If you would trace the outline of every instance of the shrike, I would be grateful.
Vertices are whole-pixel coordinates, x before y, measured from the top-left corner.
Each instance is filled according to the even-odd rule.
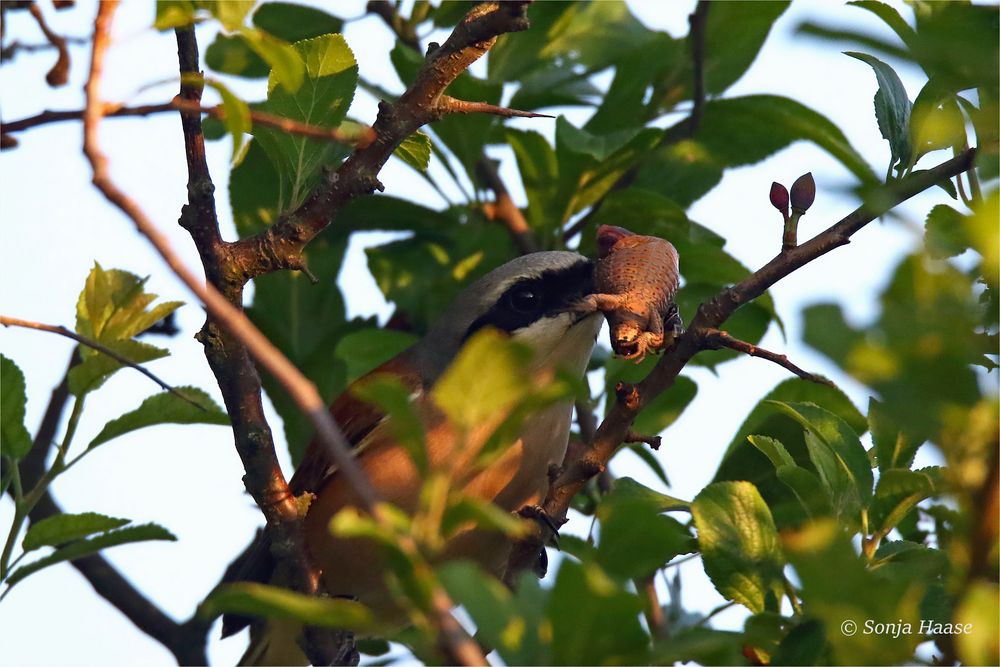
[[[549,466],[562,463],[567,446],[573,406],[570,398],[551,405],[527,418],[516,437],[502,445],[503,452],[485,467],[456,473],[456,461],[469,459],[470,434],[466,433],[459,452],[456,433],[431,400],[431,388],[473,334],[490,326],[533,350],[532,375],[557,370],[583,378],[602,322],[601,314],[573,312],[571,306],[593,292],[593,263],[575,252],[549,251],[520,256],[485,275],[461,292],[424,338],[371,373],[395,375],[411,393],[413,404],[424,423],[427,458],[431,469],[447,469],[467,493],[512,512],[542,500],[547,492]],[[399,611],[384,583],[384,571],[376,546],[369,542],[338,537],[329,532],[330,519],[342,509],[360,504],[359,498],[337,472],[320,444],[313,441],[290,482],[291,492],[315,494],[304,523],[307,547],[322,572],[324,585],[331,595],[353,596],[382,616],[398,616]],[[388,419],[374,407],[357,399],[349,388],[335,400],[330,410],[351,444],[359,451],[357,460],[381,498],[411,513],[418,508],[423,477],[394,435]],[[510,547],[509,538],[498,532],[472,528],[451,538],[440,559],[469,558],[500,577],[503,573]],[[304,659],[294,642],[299,629],[255,622],[244,664],[287,664]],[[270,582],[275,564],[267,537],[258,538],[229,571],[235,580]],[[222,636],[227,636],[250,624],[250,619],[226,616]]]

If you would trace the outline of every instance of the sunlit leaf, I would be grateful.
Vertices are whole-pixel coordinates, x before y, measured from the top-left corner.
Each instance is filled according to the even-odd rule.
[[[24,376],[19,367],[8,357],[0,355],[0,403],[3,407],[0,413],[0,448],[4,456],[16,461],[24,457],[32,447],[32,440],[24,424],[26,400]]]
[[[131,522],[127,519],[109,517],[95,513],[83,513],[79,514],[58,514],[34,523],[30,526],[23,539],[22,548],[27,552],[46,546],[52,546],[57,547],[94,534],[119,528]]]
[[[12,586],[35,572],[55,564],[80,558],[114,546],[143,541],[158,540],[175,541],[176,539],[169,531],[155,524],[143,524],[145,525],[129,526],[101,534],[93,537],[72,542],[55,550],[52,554],[19,567],[10,574],[5,583]]]
[[[186,424],[201,423],[206,424],[229,425],[230,421],[228,414],[218,407],[204,391],[193,387],[178,387],[174,389],[201,407],[200,408],[169,391],[165,391],[144,400],[140,407],[108,422],[94,439],[89,443],[88,448],[92,448],[125,434],[149,426],[167,423]]]
[[[309,596],[282,588],[263,584],[245,582],[222,586],[214,591],[204,603],[200,613],[209,619],[224,613],[231,613],[255,617],[285,619],[304,622],[314,626],[338,628],[363,632],[369,632],[378,627],[375,617],[369,609],[357,601],[340,598],[324,598]]]
[[[707,573],[717,589],[725,598],[742,604],[752,611],[776,610],[783,593],[782,569],[784,562],[776,529],[770,512],[756,488],[748,482],[718,482],[705,487],[694,500],[691,507],[698,534],[698,543]]]

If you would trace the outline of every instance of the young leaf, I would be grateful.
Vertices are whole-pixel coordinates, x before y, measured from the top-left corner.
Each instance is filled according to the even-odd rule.
[[[256,0],[214,0],[214,1],[203,4],[222,25],[225,30],[230,31],[237,30],[244,22],[247,16],[256,3]]]
[[[846,52],[844,54],[869,64],[875,72],[879,88],[875,98],[875,112],[881,134],[889,143],[892,156],[890,166],[895,165],[898,159],[901,167],[908,166],[913,152],[910,142],[910,117],[912,105],[900,79],[892,67],[875,57],[860,52]]]
[[[110,517],[95,513],[88,512],[79,514],[58,514],[32,524],[25,535],[22,544],[23,551],[31,551],[44,546],[52,546],[57,547],[93,534],[119,528],[130,523],[128,519]]]
[[[804,508],[807,518],[812,519],[832,515],[832,508],[828,497],[819,478],[811,471],[796,465],[782,465],[776,467],[775,472],[778,479],[791,490]]]
[[[163,527],[155,524],[146,524],[135,526],[129,526],[93,537],[72,542],[57,549],[50,555],[22,566],[10,574],[6,582],[10,588],[28,576],[51,565],[84,557],[106,548],[135,542],[157,540],[176,541],[175,537]]]
[[[78,397],[98,389],[112,375],[124,366],[119,361],[107,355],[91,350],[92,354],[87,354],[82,351],[83,361],[70,370],[68,376],[68,386],[71,394]],[[134,363],[142,363],[169,356],[169,351],[138,341],[130,340],[104,341],[103,345]]]
[[[230,421],[228,414],[219,408],[205,392],[193,387],[177,387],[176,391],[182,394],[202,407],[202,410],[168,391],[149,397],[136,409],[108,422],[89,444],[88,450],[127,433],[149,426],[168,423],[185,424],[202,423],[206,424],[229,425]]]
[[[967,226],[968,217],[948,205],[941,204],[933,207],[928,214],[925,223],[924,243],[928,253],[934,259],[944,259],[963,254],[971,245]]]
[[[780,600],[783,594],[783,557],[776,528],[769,509],[753,484],[742,482],[717,482],[708,486],[693,500],[691,508],[698,534],[698,541],[706,571],[716,588],[725,598],[742,604],[755,612],[760,612]]]
[[[271,35],[291,43],[335,33],[341,33],[343,26],[343,20],[317,8],[286,2],[267,2],[260,5],[254,14],[252,20],[253,24]]]
[[[194,21],[196,11],[195,4],[192,0],[159,0],[156,4],[156,14],[154,24],[156,30],[163,31],[189,25]]]
[[[0,355],[0,406],[0,451],[7,457],[16,462],[27,454],[32,445],[32,439],[24,424],[26,400],[24,376],[18,366],[8,357]]]
[[[199,613],[206,618],[214,618],[225,612],[263,618],[287,619],[321,627],[330,627],[369,633],[379,627],[375,618],[369,609],[357,601],[346,599],[319,598],[264,584],[245,582],[221,586],[208,597]]]
[[[960,150],[966,143],[967,138],[964,118],[955,97],[955,91],[935,79],[930,79],[921,90],[913,104],[910,120],[910,142],[914,152],[913,159],[914,164],[923,155],[931,151],[949,148]]]
[[[649,504],[655,508],[657,512],[680,511],[690,511],[690,502],[682,500],[646,487],[630,477],[623,477],[615,480],[612,492],[615,496],[623,501],[627,500]]]
[[[301,56],[292,45],[265,32],[257,29],[244,27],[237,33],[252,50],[264,61],[270,66],[270,77],[274,85],[283,87],[289,94],[295,94],[302,84],[305,73],[305,65]]]
[[[242,151],[244,140],[244,134],[249,133],[252,128],[251,112],[246,102],[234,94],[221,82],[206,78],[205,83],[213,88],[220,94],[225,117],[223,121],[227,130],[233,138],[232,161],[235,162]]]
[[[425,134],[421,132],[416,132],[405,139],[395,150],[393,154],[401,159],[408,165],[420,172],[426,171],[429,164],[431,152],[431,143],[429,137]]]

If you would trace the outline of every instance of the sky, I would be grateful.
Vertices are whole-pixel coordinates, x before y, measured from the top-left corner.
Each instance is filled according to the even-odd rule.
[[[150,363],[150,369],[172,385],[195,385],[222,401],[199,344],[192,337],[204,321],[203,310],[120,212],[108,206],[90,184],[79,123],[60,123],[21,133],[19,148],[0,154],[0,311],[5,315],[72,327],[78,293],[93,262],[150,276],[147,290],[188,303],[177,313],[181,335],[154,341],[171,349],[172,357]],[[262,521],[241,483],[242,470],[229,429],[216,426],[160,426],[125,436],[95,452],[59,480],[52,491],[66,512],[93,511],[167,526],[179,541],[131,545],[105,551],[105,556],[170,616],[186,620]],[[872,114],[875,77],[867,65],[840,54],[851,45],[817,41],[795,32],[804,19],[860,29],[892,41],[894,36],[869,12],[826,0],[797,0],[775,25],[757,61],[725,96],[768,93],[790,96],[833,120],[878,174],[884,172],[889,154]],[[61,564],[25,580],[0,604],[0,653],[7,664],[169,665],[173,657],[97,596],[71,566]],[[896,218],[867,226],[848,246],[811,263],[770,290],[787,330],[787,341],[773,326],[761,345],[785,353],[802,368],[830,376],[864,412],[869,393],[800,341],[802,307],[818,302],[839,302],[853,323],[864,324],[877,312],[877,297],[900,258],[921,244],[923,214],[948,196],[936,189],[901,205]],[[798,143],[759,163],[727,172],[721,184],[691,207],[688,216],[727,238],[727,251],[753,269],[771,260],[780,243],[780,220],[767,201],[771,181],[790,182],[810,170],[817,183],[817,200],[799,227],[803,239],[834,223],[858,205],[846,190],[854,181],[844,167],[812,144]],[[756,402],[790,374],[765,360],[742,358],[711,371],[690,367],[683,372],[698,383],[698,397],[666,432],[658,455],[673,482],[670,494],[689,500],[710,481],[730,439]],[[100,134],[116,182],[143,206],[191,268],[200,266],[193,243],[175,221],[186,198],[186,174],[179,122],[175,114],[106,120]],[[104,99],[134,104],[170,100],[177,86],[174,34],[152,31],[152,3],[128,2],[117,14],[103,85]],[[55,54],[23,54],[0,69],[0,113],[8,122],[48,109],[81,109],[89,54],[86,46],[72,46],[70,84],[53,91],[43,81]],[[27,427],[35,431],[52,387],[60,380],[73,346],[68,339],[33,331],[0,329],[0,350],[19,364],[27,377]],[[85,444],[107,422],[159,390],[149,380],[126,368],[89,399],[76,441]],[[397,92],[402,89],[388,59],[393,37],[376,16],[349,22],[344,33],[357,58],[362,76]],[[351,315],[378,315],[383,321],[390,310],[367,270],[363,247],[386,241],[386,234],[355,235],[340,280]],[[649,27],[684,35],[693,1],[636,0],[628,5]],[[389,193],[439,208],[443,201],[406,167],[392,159],[379,176]],[[708,611],[722,602],[696,560],[680,566],[685,607]],[[227,197],[229,138],[208,145],[224,237],[235,238]],[[56,14],[43,2],[51,27],[63,35],[87,36],[97,6],[93,0]],[[44,39],[26,12],[8,13],[7,34],[31,44]],[[243,639],[219,641],[214,631],[208,655],[213,664],[233,664],[244,649]],[[509,149],[490,150],[517,202],[526,202]],[[611,468],[657,489],[663,486],[628,453]],[[358,91],[350,116],[374,120],[376,100]],[[894,62],[912,100],[924,82],[916,70]],[[326,5],[341,17],[362,17],[365,2],[346,0]],[[713,619],[718,628],[740,629],[746,612],[734,607]],[[516,119],[510,124],[554,135],[554,119]],[[249,99],[263,97],[262,82],[232,81],[232,88]],[[287,468],[280,420],[268,404],[270,422]],[[0,501],[0,526],[9,526],[13,506],[6,497]],[[577,518],[563,530],[584,535],[590,522]],[[203,52],[215,29],[207,25],[197,30]],[[567,118],[579,125],[587,112],[566,110]],[[890,2],[909,18],[911,11],[902,2]]]

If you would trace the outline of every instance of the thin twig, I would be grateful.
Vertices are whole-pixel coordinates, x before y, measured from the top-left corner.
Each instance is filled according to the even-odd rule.
[[[250,110],[251,121],[257,125],[274,128],[287,133],[323,140],[331,141],[364,148],[374,140],[374,131],[369,127],[364,127],[358,135],[344,133],[338,128],[331,128],[314,125],[257,110]],[[178,97],[168,102],[130,107],[111,104],[107,105],[104,116],[114,118],[146,116],[164,112],[181,111],[204,114],[225,120],[225,110],[221,105],[213,106],[202,106],[198,102]],[[2,131],[6,134],[22,131],[45,124],[82,119],[85,110],[67,110],[65,111],[44,111],[33,116],[2,124]]]
[[[514,202],[491,160],[484,155],[477,161],[476,168],[477,176],[494,192],[495,202],[484,205],[484,213],[487,219],[500,221],[506,228],[519,253],[524,254],[535,252],[539,250],[538,243],[522,211]]]
[[[443,94],[436,106],[436,111],[442,115],[457,114],[481,113],[509,118],[514,117],[537,118],[554,118],[554,116],[540,113],[509,108],[483,102],[476,102],[457,99]]]
[[[655,584],[655,574],[646,577],[638,578],[634,582],[643,604],[643,612],[651,634],[654,638],[666,636],[666,620],[659,599]]]
[[[68,80],[70,61],[67,45],[65,38],[51,30],[47,23],[37,2],[32,2],[29,6],[29,11],[33,17],[46,38],[53,47],[57,49],[58,53],[57,61],[46,75],[46,81],[52,87],[58,87],[66,84]]]
[[[647,435],[634,432],[629,429],[626,434],[623,442],[628,444],[639,443],[644,443],[654,450],[658,450],[662,443],[662,438],[658,435]]]
[[[973,167],[977,148],[973,148],[931,169],[915,172],[910,176],[888,184],[873,193],[866,203],[812,239],[780,254],[737,285],[727,288],[708,301],[702,303],[688,328],[663,355],[648,376],[630,391],[622,393],[599,427],[592,445],[586,453],[566,468],[552,484],[542,506],[548,515],[557,520],[565,517],[573,498],[593,476],[603,470],[623,440],[637,415],[649,402],[671,387],[682,369],[704,347],[703,339],[707,331],[718,328],[741,307],[760,296],[781,279],[832,250],[849,243],[852,236],[871,222],[906,200],[944,180],[955,176]],[[537,531],[514,545],[508,565],[508,575],[528,569],[545,536]]]
[[[765,359],[781,366],[801,378],[813,382],[833,387],[837,386],[833,382],[822,376],[810,373],[793,364],[784,354],[775,353],[760,347],[732,337],[728,332],[713,328],[707,328],[704,332],[704,343],[707,349],[715,349],[728,348],[752,356]]]
[[[135,369],[153,381],[165,390],[205,412],[205,407],[196,402],[159,378],[146,368],[98,342],[83,336],[61,325],[52,325],[5,316],[0,316],[0,325],[7,327],[13,326],[49,332],[69,338],[85,346],[95,350],[117,361],[123,365]]]
[[[706,0],[699,0],[694,12],[689,16],[691,53],[692,61],[692,108],[687,118],[664,131],[656,144],[657,149],[693,137],[700,125],[705,105],[704,54],[705,33],[708,13],[711,3]],[[635,164],[623,173],[605,195],[592,205],[590,210],[563,231],[563,241],[568,242],[589,227],[603,205],[607,194],[624,189],[633,183],[640,169],[641,164]]]

